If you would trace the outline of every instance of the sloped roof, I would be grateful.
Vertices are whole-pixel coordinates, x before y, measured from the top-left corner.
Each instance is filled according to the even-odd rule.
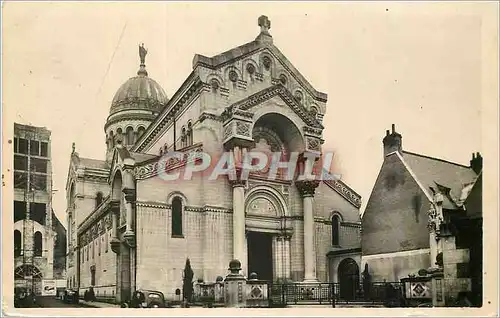
[[[85,167],[85,168],[102,169],[109,169],[109,167],[106,161],[105,160],[101,160],[86,158],[79,157],[79,165]]]
[[[455,203],[459,201],[463,188],[476,180],[477,175],[470,167],[436,158],[431,157],[406,151],[403,151],[403,159],[413,172],[425,191],[432,197],[431,188],[437,189],[443,187],[450,189],[450,197],[444,197],[443,208],[453,209],[457,207]]]
[[[143,153],[141,153],[129,151],[130,156],[134,159],[136,164],[138,164],[151,159],[156,158],[158,157],[155,155]]]

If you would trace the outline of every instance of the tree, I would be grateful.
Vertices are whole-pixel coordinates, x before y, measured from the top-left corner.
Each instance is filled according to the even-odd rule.
[[[190,302],[192,298],[193,292],[193,281],[194,273],[191,267],[189,258],[187,258],[186,261],[184,270],[183,281],[183,298],[188,302]]]

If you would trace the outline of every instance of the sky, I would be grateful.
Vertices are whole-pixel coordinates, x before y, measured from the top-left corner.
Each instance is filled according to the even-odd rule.
[[[146,63],[149,76],[162,85],[168,96],[172,96],[189,74],[195,53],[212,56],[253,40],[259,33],[257,18],[263,14],[269,16],[274,43],[316,89],[328,94],[327,110],[324,120],[324,149],[335,151],[334,165],[344,181],[362,196],[363,211],[383,160],[382,138],[392,123],[403,137],[403,149],[468,165],[472,152],[482,151],[482,105],[485,49],[484,12],[493,9],[486,3],[415,3],[376,2],[336,3],[326,2],[230,3],[201,2],[103,3],[23,3],[3,2],[3,110],[13,121],[46,127],[52,131],[52,154],[54,193],[53,208],[65,225],[66,196],[65,189],[72,143],[76,142],[76,150],[82,157],[104,159],[105,151],[104,126],[114,94],[121,84],[137,73],[139,61],[137,45],[143,42],[148,50]]]

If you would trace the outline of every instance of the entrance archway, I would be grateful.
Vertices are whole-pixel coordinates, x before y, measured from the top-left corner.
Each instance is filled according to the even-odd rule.
[[[359,288],[359,284],[360,280],[359,275],[359,267],[356,262],[351,258],[346,258],[339,263],[338,270],[338,277],[340,298],[346,300],[351,300],[355,298],[356,293]]]

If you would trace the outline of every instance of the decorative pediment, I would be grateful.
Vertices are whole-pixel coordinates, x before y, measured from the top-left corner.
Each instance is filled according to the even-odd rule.
[[[247,111],[256,106],[278,95],[286,104],[293,111],[309,126],[322,130],[324,127],[290,92],[290,91],[280,84],[277,84],[252,95],[230,106],[233,112],[237,109]]]

